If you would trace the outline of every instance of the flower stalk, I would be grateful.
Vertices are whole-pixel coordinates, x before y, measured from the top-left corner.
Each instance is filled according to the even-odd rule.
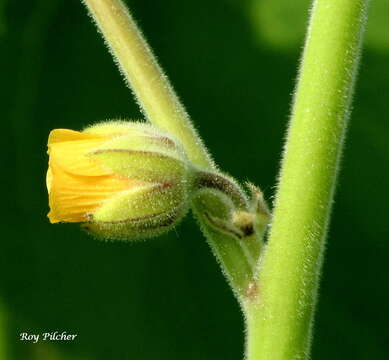
[[[179,139],[183,145],[191,161],[200,167],[207,169],[214,169],[214,164],[201,139],[197,133],[184,107],[175,93],[172,86],[159,65],[155,57],[124,3],[120,0],[83,0],[96,24],[104,37],[106,43],[139,104],[145,116],[150,122]]]

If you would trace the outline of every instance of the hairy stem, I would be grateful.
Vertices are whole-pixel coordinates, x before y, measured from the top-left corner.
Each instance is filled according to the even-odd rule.
[[[257,286],[259,295],[254,299],[247,300],[245,304],[248,329],[247,360],[287,360],[308,358],[312,328],[312,321],[317,295],[323,252],[323,248],[333,196],[334,188],[357,70],[368,0],[316,0],[313,5],[288,134],[275,204],[274,216],[267,249],[261,268]]]
[[[190,120],[189,116],[180,102],[169,81],[163,72],[151,50],[126,7],[121,0],[83,0],[104,37],[105,41],[125,78],[135,95],[138,102],[146,117],[150,122],[178,138],[184,146],[191,161],[200,167],[208,170],[214,168],[214,164]]]

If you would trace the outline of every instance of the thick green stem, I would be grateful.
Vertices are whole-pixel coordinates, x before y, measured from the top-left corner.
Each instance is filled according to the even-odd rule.
[[[312,328],[312,319],[317,295],[324,243],[333,196],[334,188],[359,58],[368,0],[315,0],[313,6],[294,103],[275,204],[274,216],[267,248],[260,272],[257,286],[258,292],[255,298],[248,299],[245,303],[248,331],[247,360],[287,360],[308,358]]]

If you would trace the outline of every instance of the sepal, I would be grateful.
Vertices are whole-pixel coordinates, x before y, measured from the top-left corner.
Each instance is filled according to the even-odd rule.
[[[142,239],[158,235],[174,227],[188,211],[188,205],[187,192],[184,186],[180,185],[169,186],[157,185],[147,185],[136,189],[123,193],[108,201],[104,205],[91,215],[89,223],[83,225],[83,228],[97,237],[105,239],[134,240]]]

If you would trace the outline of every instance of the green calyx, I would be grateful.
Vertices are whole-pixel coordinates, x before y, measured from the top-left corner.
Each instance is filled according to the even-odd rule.
[[[172,138],[149,124],[121,122],[107,122],[92,126],[84,130],[88,134],[107,137],[106,141],[85,155],[101,167],[113,173],[115,177],[128,182],[128,190],[121,191],[106,201],[89,216],[90,221],[82,227],[95,236],[107,239],[134,240],[156,236],[174,227],[188,211],[191,192],[190,182],[192,169],[178,141]]]

